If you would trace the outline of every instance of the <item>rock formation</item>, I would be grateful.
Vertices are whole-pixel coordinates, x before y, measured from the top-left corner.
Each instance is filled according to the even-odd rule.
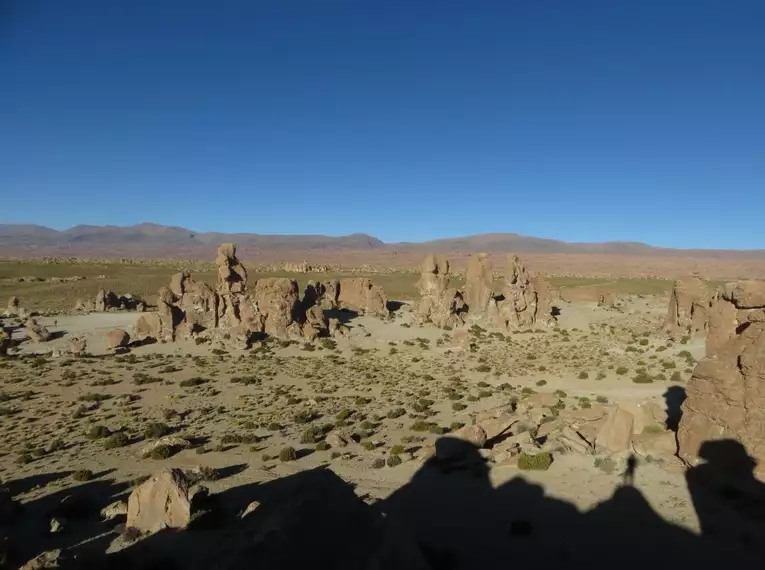
[[[18,297],[14,296],[13,296],[9,299],[8,306],[8,311],[13,314],[16,314],[19,308],[20,304]]]
[[[614,293],[609,291],[606,291],[599,294],[598,303],[598,307],[612,308],[616,308],[616,297]]]
[[[104,312],[111,308],[119,308],[119,298],[112,291],[108,291],[101,289],[96,295],[94,301],[94,310],[98,312]]]
[[[718,291],[713,295],[708,309],[706,349],[706,356],[712,356],[730,339],[735,335],[737,328],[747,322],[751,312],[765,308],[765,282],[751,280],[734,282],[726,284],[724,291]]]
[[[247,273],[244,267],[236,256],[236,245],[231,243],[226,243],[219,246],[215,260],[218,277],[218,293],[222,295],[231,294],[242,293],[246,290],[247,284]]]
[[[331,333],[324,309],[348,308],[367,314],[387,314],[387,300],[383,291],[364,278],[342,280],[326,283],[309,283],[301,302],[297,281],[281,278],[264,278],[248,285],[246,269],[236,257],[236,245],[223,243],[218,250],[216,261],[218,281],[215,290],[205,283],[194,281],[188,272],[182,271],[172,276],[170,286],[161,289],[158,296],[156,312],[143,314],[134,325],[133,338],[140,341],[154,339],[163,342],[199,337],[243,348],[249,345],[253,334],[264,334],[284,339],[311,339]],[[332,330],[339,335],[348,328],[337,326]]]
[[[116,329],[107,333],[105,338],[107,349],[114,349],[127,347],[130,341],[130,337],[128,333],[121,329]]]
[[[72,337],[69,342],[68,347],[68,351],[71,355],[76,356],[80,356],[86,353],[87,347],[87,343],[85,339],[78,337]]]
[[[689,464],[696,464],[704,455],[702,444],[709,441],[732,439],[741,443],[756,462],[755,475],[761,480],[765,480],[765,309],[759,308],[746,312],[746,322],[727,323],[735,329],[729,339],[710,356],[700,361],[686,387],[687,398],[682,405],[683,412],[678,431],[679,456]],[[739,285],[726,290],[726,296],[743,306],[750,308],[760,303],[765,307],[765,299],[757,295],[757,286]]]
[[[431,322],[439,327],[449,327],[454,328],[463,324],[467,309],[461,293],[455,288],[450,288],[449,260],[432,254],[426,257],[423,263],[418,288],[421,298],[415,309],[419,320],[423,322]]]
[[[11,335],[4,330],[0,328],[0,356],[7,356],[8,352],[11,346]]]
[[[387,303],[387,298],[381,287],[374,285],[369,278],[344,278],[320,284],[321,292],[320,305],[327,310],[336,309],[346,309],[366,315],[375,315],[384,316],[388,314]]]
[[[696,335],[705,333],[707,329],[709,300],[709,291],[705,281],[696,275],[675,281],[670,297],[666,323],[666,327],[671,334],[676,335],[691,334]]]
[[[26,321],[25,326],[30,340],[35,343],[46,342],[51,339],[52,335],[46,327],[38,324],[36,320],[31,318]]]
[[[508,264],[505,276],[505,283],[501,297],[491,300],[489,313],[491,319],[496,326],[507,329],[530,328],[537,324],[548,325],[555,321],[552,304],[552,288],[546,280],[535,276],[527,270],[518,256],[513,255],[508,258]]]
[[[487,254],[483,253],[469,257],[467,265],[464,298],[471,316],[476,316],[485,314],[489,310],[489,305],[493,297],[493,271],[491,262]]]
[[[165,469],[154,475],[133,490],[128,499],[128,503],[126,527],[147,533],[153,533],[165,529],[179,529],[187,526],[191,518],[191,501],[189,495],[189,485],[182,471],[178,469]]]

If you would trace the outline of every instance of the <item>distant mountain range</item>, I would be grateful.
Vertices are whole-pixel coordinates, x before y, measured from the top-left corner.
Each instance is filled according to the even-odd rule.
[[[371,235],[357,234],[335,237],[320,235],[272,235],[241,233],[199,233],[185,228],[144,223],[125,227],[109,226],[78,226],[61,231],[37,225],[21,224],[0,224],[0,256],[32,257],[37,256],[177,258],[205,258],[210,256],[219,243],[234,242],[247,254],[315,253],[368,252],[402,254],[424,252],[438,252],[464,254],[481,252],[496,253],[512,252],[542,254],[594,254],[723,258],[765,259],[765,250],[682,250],[656,247],[636,242],[574,243],[507,233],[484,234],[414,243],[385,243]]]

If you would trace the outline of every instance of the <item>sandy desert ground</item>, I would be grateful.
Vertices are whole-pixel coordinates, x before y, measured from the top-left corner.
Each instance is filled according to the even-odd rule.
[[[88,524],[50,515],[64,496],[85,497],[94,513],[126,497],[133,487],[161,468],[177,467],[196,475],[215,497],[308,474],[327,473],[352,486],[354,495],[368,505],[384,504],[418,479],[438,439],[473,423],[487,410],[514,409],[540,398],[554,398],[549,424],[561,418],[603,414],[615,404],[638,417],[637,435],[675,440],[671,430],[680,411],[685,383],[704,352],[704,338],[669,340],[662,328],[667,308],[667,294],[622,294],[615,308],[599,307],[588,292],[555,302],[560,312],[556,326],[513,332],[490,331],[478,326],[450,331],[416,323],[410,301],[403,301],[388,318],[339,314],[351,331],[344,339],[322,338],[313,343],[266,340],[248,350],[184,341],[136,346],[118,355],[103,343],[108,330],[131,328],[137,313],[52,314],[38,318],[55,336],[47,343],[20,342],[17,355],[0,361],[0,436],[2,443],[0,477],[12,495],[33,513],[9,533],[21,560],[58,547],[79,548],[85,553],[131,549],[120,518],[105,522],[98,516]],[[700,531],[698,506],[689,489],[686,468],[676,457],[638,455],[637,463],[550,447],[514,428],[512,436],[524,445],[551,452],[554,460],[547,470],[524,469],[517,461],[482,449],[480,476],[493,490],[528,484],[532,496],[558,502],[577,513],[593,512],[633,483],[654,515],[694,535]],[[88,341],[88,356],[67,356],[66,347],[73,335]],[[228,508],[240,513],[251,501],[239,496]],[[15,341],[25,341],[23,327],[13,331]],[[182,550],[188,558],[195,552],[193,543]],[[468,509],[459,518],[482,517]],[[742,538],[725,536],[738,549]],[[65,525],[61,533],[47,526]]]

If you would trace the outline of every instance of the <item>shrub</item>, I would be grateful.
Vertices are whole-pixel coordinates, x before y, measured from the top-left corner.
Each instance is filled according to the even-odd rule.
[[[398,455],[404,453],[405,449],[402,445],[395,445],[391,447],[390,452],[391,455]]]
[[[93,425],[86,434],[87,439],[99,439],[108,437],[111,435],[111,431],[106,426],[98,425]]]
[[[467,408],[467,405],[464,404],[460,402],[456,402],[452,404],[452,410],[457,411],[461,411]]]
[[[171,446],[167,445],[159,445],[153,448],[149,454],[149,458],[157,460],[166,459],[173,455],[173,450]]]
[[[609,474],[613,473],[616,467],[614,460],[609,457],[604,458],[600,457],[594,460],[594,466],[605,472]]]
[[[596,402],[603,404],[608,403],[608,398],[604,396],[597,396],[596,398]]]
[[[373,462],[371,466],[374,469],[379,469],[384,467],[386,463],[385,464],[385,460],[381,458],[376,458]]]
[[[521,453],[518,460],[518,468],[524,470],[539,470],[544,471],[548,469],[552,463],[553,459],[551,454],[546,452],[542,452],[537,454],[533,454]]]
[[[104,449],[111,449],[116,448],[123,447],[129,444],[129,439],[127,435],[123,432],[118,432],[111,435],[105,440],[104,445]]]
[[[72,478],[78,482],[83,482],[88,481],[93,479],[94,475],[92,471],[88,469],[83,469],[75,471],[72,475]]]
[[[387,462],[388,467],[394,467],[401,464],[402,462],[401,458],[397,455],[390,455],[388,458],[386,464]]]
[[[578,374],[578,378],[581,379],[588,379],[589,377],[588,373],[586,371],[582,371]]]
[[[303,424],[311,422],[314,418],[313,412],[307,411],[303,411],[296,414],[292,419],[298,424]]]
[[[170,428],[165,424],[161,422],[151,422],[145,429],[143,434],[145,439],[156,439],[168,434],[170,432]]]
[[[632,381],[635,383],[642,384],[653,383],[654,379],[644,371],[642,371],[633,377]]]
[[[623,366],[618,366],[615,371],[617,375],[624,375],[628,372],[628,368]]]
[[[328,450],[330,446],[329,445],[326,441],[321,441],[316,444],[315,449],[318,451],[324,451]]]
[[[542,379],[536,382],[536,385],[540,387],[545,386],[547,383],[547,381]]]
[[[179,382],[179,386],[184,387],[195,387],[203,384],[209,382],[209,380],[204,378],[198,377],[194,377],[192,378],[186,379]]]
[[[649,344],[649,340],[646,338],[642,338],[644,339],[640,339],[639,344],[642,346],[646,346]]]
[[[682,382],[683,379],[681,373],[678,371],[674,371],[670,378],[670,381],[675,382]]]
[[[297,459],[297,454],[296,450],[292,447],[289,446],[282,449],[279,453],[279,461],[286,462],[293,461]]]

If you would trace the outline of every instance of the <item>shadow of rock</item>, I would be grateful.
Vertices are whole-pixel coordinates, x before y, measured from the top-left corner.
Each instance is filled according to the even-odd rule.
[[[326,319],[336,319],[342,323],[342,324],[346,324],[356,318],[359,317],[359,313],[356,311],[348,309],[332,309],[330,310],[325,310],[324,312]]]
[[[666,424],[667,429],[677,432],[680,420],[682,416],[682,404],[686,398],[686,392],[684,387],[680,386],[670,386],[663,395],[665,400],[667,417]]]

